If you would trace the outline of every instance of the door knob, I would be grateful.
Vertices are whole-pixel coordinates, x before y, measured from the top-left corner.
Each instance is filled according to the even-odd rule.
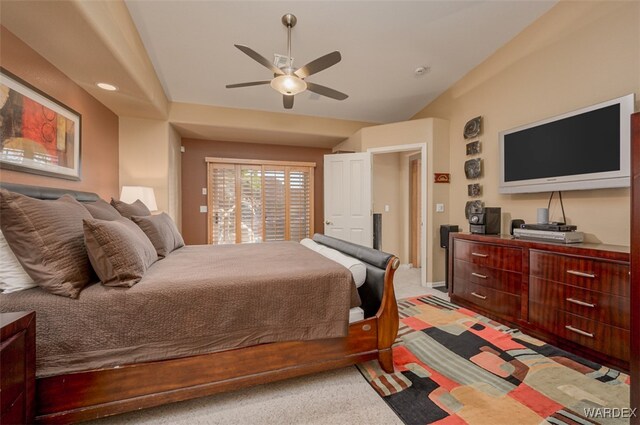
[[[328,225],[333,225],[333,223],[327,220],[326,222],[325,220],[325,224]]]

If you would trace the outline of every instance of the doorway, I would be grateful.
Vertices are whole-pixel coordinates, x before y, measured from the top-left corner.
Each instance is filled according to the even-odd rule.
[[[427,198],[426,187],[424,180],[426,173],[426,144],[411,144],[367,149],[372,155],[372,197],[373,213],[382,214],[381,250],[398,255],[403,268],[411,271],[413,283],[422,287],[427,286],[426,277],[427,258],[426,245],[426,210],[424,206]]]
[[[420,247],[420,231],[422,226],[422,222],[421,209],[422,211],[421,196],[422,179],[421,172],[421,161],[420,154],[409,156],[409,248],[409,261],[412,266],[416,268],[421,268]]]

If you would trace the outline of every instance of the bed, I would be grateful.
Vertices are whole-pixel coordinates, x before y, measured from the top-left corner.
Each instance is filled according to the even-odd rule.
[[[96,284],[82,290],[78,301],[45,293],[38,288],[25,291],[28,295],[5,295],[12,305],[2,302],[2,311],[34,309],[39,332],[35,412],[37,423],[62,423],[77,422],[345,366],[374,359],[388,372],[394,371],[391,348],[398,331],[398,315],[393,286],[393,276],[399,262],[395,256],[318,234],[313,240],[363,261],[367,270],[365,282],[356,292],[345,269],[292,242],[269,244],[269,254],[262,263],[249,267],[239,259],[263,257],[263,246],[187,246],[171,254],[150,269],[140,283],[128,290],[128,308],[111,315],[117,318],[108,330],[88,338],[88,346],[74,354],[59,351],[59,347],[70,345],[80,332],[58,332],[51,322],[53,304],[60,304],[63,311],[86,311],[76,322],[100,321],[110,310],[101,308],[107,298],[124,294]],[[56,199],[66,192],[82,202],[97,200],[97,195],[92,193],[4,184],[0,187],[41,199]],[[179,325],[148,333],[130,317],[131,310],[142,323],[167,314],[169,321],[185,318]],[[232,319],[219,323],[208,317],[205,307],[201,317],[192,314],[188,297],[195,295],[201,304]],[[144,299],[153,291],[164,293],[171,308],[168,314],[158,305],[146,305]],[[349,308],[360,303],[365,319],[348,323]],[[314,278],[327,296],[314,296],[302,283]],[[211,295],[206,288],[208,276],[215,277],[224,291]],[[273,321],[277,326],[267,332],[258,331],[251,325],[260,320]],[[280,294],[302,291],[296,300],[283,303]],[[224,283],[243,280],[242,290],[230,285]],[[120,334],[123,340],[106,338],[124,327]],[[270,263],[275,264],[273,274],[264,273]],[[294,316],[295,309],[304,309],[304,316]],[[198,267],[192,267],[189,261],[194,259]],[[266,289],[280,286],[280,292]],[[289,311],[282,304],[293,304]],[[131,340],[136,340],[133,351]]]

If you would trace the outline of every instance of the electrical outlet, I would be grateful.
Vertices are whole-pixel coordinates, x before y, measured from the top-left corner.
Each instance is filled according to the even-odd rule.
[[[441,213],[445,211],[445,209],[444,204],[440,203],[437,203],[436,206],[436,212],[437,212]]]
[[[386,212],[390,212],[390,206],[385,204],[384,207],[384,211]]]
[[[200,213],[207,213],[208,209],[206,205],[204,206],[200,206]]]

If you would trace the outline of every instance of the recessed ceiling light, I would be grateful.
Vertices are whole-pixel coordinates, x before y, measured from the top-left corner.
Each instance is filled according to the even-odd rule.
[[[96,83],[96,85],[102,89],[108,91],[117,91],[118,89],[118,87],[114,85],[102,82]]]

